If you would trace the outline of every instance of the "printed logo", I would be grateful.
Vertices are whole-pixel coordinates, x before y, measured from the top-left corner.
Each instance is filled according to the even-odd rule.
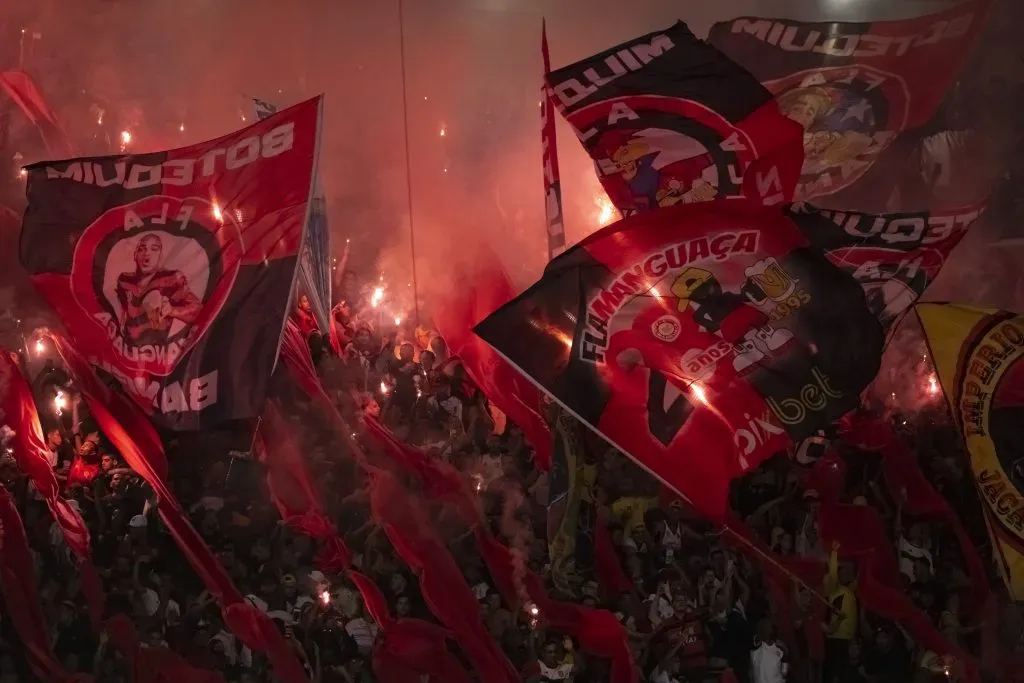
[[[744,172],[757,157],[757,151],[747,135],[719,114],[696,102],[677,98],[647,95],[620,98],[599,102],[567,114],[567,119],[581,134],[582,141],[594,160],[599,178],[613,203],[625,216],[661,207],[707,201],[720,196],[740,195]],[[769,182],[764,191],[776,191]],[[644,128],[637,127],[639,120],[644,122]]]
[[[652,324],[652,332],[655,337],[665,342],[671,342],[677,339],[681,331],[681,326],[678,320],[671,316],[666,316],[661,317]]]
[[[117,369],[129,376],[168,376],[205,333],[228,298],[241,264],[241,238],[239,228],[227,211],[222,214],[206,199],[153,196],[109,210],[85,229],[74,252],[71,275],[72,289],[79,307],[99,326],[110,341]]]
[[[803,126],[805,159],[797,192],[797,200],[807,200],[841,190],[858,180],[907,124],[909,105],[908,89],[901,77],[866,66],[855,65],[803,71],[765,84],[775,96],[782,113]]]

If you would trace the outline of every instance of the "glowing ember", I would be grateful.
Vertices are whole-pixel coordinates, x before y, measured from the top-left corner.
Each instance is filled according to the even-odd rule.
[[[597,220],[599,227],[603,227],[613,222],[616,218],[616,209],[607,196],[603,192],[594,199],[598,211],[597,216]]]
[[[219,222],[223,222],[223,214],[218,204],[215,201],[213,204],[212,213],[215,219]]]
[[[440,137],[445,137],[446,135],[446,128],[443,124],[440,130],[440,134],[439,132]]]
[[[181,123],[179,126],[179,130],[180,132],[184,132],[185,128],[184,123]]]
[[[402,319],[401,317],[397,316],[394,318],[394,322],[396,326],[397,326],[401,325]]]
[[[387,385],[383,380],[380,384],[379,391],[380,389],[381,394],[386,395],[389,393],[389,389]]]
[[[928,391],[931,395],[935,395],[939,393],[940,388],[936,377],[933,375],[929,377],[928,384]]]
[[[536,605],[532,604],[530,604],[529,609],[529,613],[533,616],[537,616],[539,613],[539,609]]]
[[[35,350],[37,354],[41,354],[45,351],[45,347],[44,343],[42,339],[38,339],[35,343]]]
[[[708,403],[706,391],[702,385],[698,382],[695,381],[690,384],[690,390],[691,394],[704,404]]]
[[[382,286],[375,288],[371,297],[371,304],[373,307],[377,307],[381,301],[384,295],[384,290]]]
[[[54,399],[54,404],[55,410],[58,415],[66,408],[66,397],[62,391],[58,390]]]
[[[131,143],[132,137],[131,132],[127,130],[123,130],[120,135],[121,139],[122,145],[126,146]]]

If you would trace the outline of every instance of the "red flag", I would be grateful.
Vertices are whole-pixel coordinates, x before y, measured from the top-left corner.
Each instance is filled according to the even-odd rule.
[[[703,202],[722,197],[744,196],[759,203],[776,204],[791,201],[803,160],[801,128],[781,114],[769,91],[750,74],[711,45],[697,38],[682,21],[668,28],[635,38],[551,73],[547,80],[566,118],[595,163],[599,178],[613,204],[626,216],[669,206]]]
[[[375,418],[366,415],[364,423],[370,433],[385,446],[385,453],[401,468],[419,479],[423,487],[423,494],[432,500],[442,501],[453,506],[464,523],[470,527],[482,522],[482,514],[476,497],[471,493],[466,480],[454,467],[400,441],[384,428]]]
[[[972,593],[969,607],[977,614],[984,608],[989,596],[988,582],[984,565],[959,516],[944,497],[935,489],[922,472],[913,453],[907,445],[898,438],[883,420],[863,414],[856,414],[843,421],[842,439],[865,450],[881,452],[883,459],[883,471],[887,487],[894,500],[901,500],[905,493],[906,511],[911,514],[941,520],[957,537],[972,584]]]
[[[579,640],[583,650],[592,655],[611,659],[612,666],[610,683],[636,683],[639,679],[625,629],[610,612],[586,607],[575,603],[557,601],[548,597],[542,578],[521,564],[512,552],[479,526],[475,531],[478,547],[492,577],[506,602],[512,606],[527,600],[533,605],[525,605],[537,619]]]
[[[94,365],[103,369],[156,425],[170,430],[199,430],[228,421],[254,418],[262,412],[292,291],[307,218],[318,147],[321,99],[316,97],[221,138],[163,152],[40,163],[28,167],[26,207],[20,239],[20,260],[37,290],[52,307],[79,351]]]
[[[50,646],[49,633],[41,607],[37,588],[34,564],[20,516],[6,489],[0,485],[0,587],[3,591],[5,606],[5,617],[10,619],[22,642],[30,668],[38,679],[49,683],[78,682],[91,681],[89,676],[72,674],[64,670],[56,660]]]
[[[29,385],[8,352],[0,350],[0,378],[7,380],[0,383],[5,389],[0,397],[0,413],[14,430],[13,445],[13,456],[19,467],[30,479],[50,510],[68,546],[79,562],[83,580],[83,591],[89,604],[90,614],[94,625],[98,625],[102,617],[104,600],[102,588],[91,560],[89,550],[90,538],[87,526],[79,513],[60,493],[58,483],[49,460],[38,415]]]
[[[831,21],[807,22],[784,18],[743,16],[712,25],[707,40],[746,68],[773,93],[782,113],[803,127],[806,159],[800,175],[797,196],[800,201],[823,200],[838,208],[882,206],[907,171],[933,173],[933,169],[907,169],[912,145],[902,144],[933,133],[954,116],[933,116],[948,94],[983,27],[991,0],[959,2],[942,12],[899,20],[856,23]],[[957,158],[954,164],[969,162]]]
[[[535,450],[537,466],[547,471],[551,458],[552,436],[542,416],[542,394],[536,387],[518,373],[493,349],[472,333],[472,327],[516,296],[515,290],[499,258],[486,245],[479,245],[477,256],[471,260],[473,271],[464,273],[458,285],[454,286],[448,299],[438,303],[434,318],[437,329],[445,340],[450,352],[462,361],[468,375],[493,404],[522,429],[527,440]]]
[[[224,683],[224,677],[219,673],[194,667],[175,652],[165,647],[156,647],[140,642],[135,628],[129,617],[118,613],[106,622],[105,629],[111,640],[120,651],[125,654],[132,672],[132,683]]]
[[[374,649],[373,661],[374,669],[380,680],[399,683],[419,683],[421,675],[428,675],[433,680],[446,683],[468,683],[471,679],[447,647],[446,640],[454,636],[451,632],[419,619],[407,618],[394,618],[389,614],[384,596],[374,582],[368,577],[356,571],[349,571],[349,575],[362,596],[367,611],[381,629],[377,644]]]
[[[84,358],[61,336],[56,334],[51,337],[68,370],[82,391],[91,413],[107,437],[133,470],[151,486],[156,494],[160,516],[169,532],[208,590],[222,604],[224,621],[246,646],[255,651],[267,654],[274,666],[276,675],[285,683],[305,683],[305,672],[291,648],[269,618],[244,599],[213,552],[192,525],[166,482],[167,463],[162,443],[153,426],[127,398],[113,391],[100,382]]]
[[[838,556],[856,560],[858,564],[857,595],[868,610],[899,623],[919,645],[936,653],[954,655],[970,669],[973,665],[973,658],[948,641],[935,627],[929,617],[914,605],[907,593],[881,517],[875,509],[864,505],[852,505],[832,503],[824,503],[820,506],[818,518],[822,540],[829,545],[838,544]]]
[[[394,476],[382,470],[369,468],[371,506],[375,520],[382,526],[400,558],[418,574],[422,594],[434,615],[453,632],[480,674],[489,681],[514,683],[519,680],[515,670],[484,627],[477,600],[447,548],[430,525],[427,512],[410,492],[404,489]]]
[[[0,73],[0,86],[20,108],[25,115],[38,129],[49,154],[57,158],[69,158],[77,155],[77,150],[60,125],[54,113],[45,101],[39,88],[26,72],[18,70],[11,70]]]
[[[860,286],[809,244],[800,218],[750,201],[735,199],[659,209],[620,221],[571,248],[549,265],[540,281],[473,328],[476,333],[580,420],[690,501],[704,514],[720,521],[725,516],[729,483],[795,440],[807,437],[857,405],[861,391],[877,372],[884,336]]]
[[[259,439],[263,462],[268,465],[267,481],[270,494],[283,520],[288,524],[321,543],[316,560],[317,566],[328,571],[338,571],[350,564],[350,554],[333,523],[325,515],[317,493],[290,429],[281,416],[273,402],[268,402],[262,423],[268,445]]]

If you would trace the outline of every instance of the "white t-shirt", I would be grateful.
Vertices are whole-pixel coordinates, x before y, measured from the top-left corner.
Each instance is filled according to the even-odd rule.
[[[353,639],[359,648],[367,650],[372,649],[377,635],[378,629],[377,625],[361,617],[348,621],[345,626],[345,630]]]
[[[914,565],[915,560],[924,558],[930,567],[934,570],[932,555],[928,549],[912,544],[906,537],[901,536],[898,541],[899,563],[900,572],[906,576],[912,581],[916,580]]]
[[[776,644],[761,643],[758,647],[751,651],[751,671],[753,683],[784,683],[788,667],[783,660],[783,650]]]
[[[672,676],[667,672],[658,667],[652,672],[651,679],[651,683],[680,683],[678,679]]]
[[[145,587],[142,591],[141,599],[146,611],[147,616],[151,616],[155,615],[160,605],[160,600],[158,594],[153,590]]]

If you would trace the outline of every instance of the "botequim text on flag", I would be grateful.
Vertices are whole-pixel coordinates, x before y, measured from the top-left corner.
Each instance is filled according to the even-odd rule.
[[[625,219],[595,234],[551,262],[540,281],[475,327],[475,332],[573,414],[711,516],[721,518],[725,513],[728,483],[795,439],[803,438],[857,405],[861,391],[878,371],[883,340],[882,328],[868,307],[862,288],[809,243],[796,222],[780,208],[763,206],[757,201],[737,199],[666,208]]]
[[[321,99],[316,97],[225,137],[166,152],[39,163],[28,168],[26,209],[21,236],[20,257],[35,286],[57,313],[77,348],[97,368],[116,379],[157,426],[173,429],[197,429],[229,419],[249,418],[262,413],[269,377],[274,367],[307,221],[318,147]]]

